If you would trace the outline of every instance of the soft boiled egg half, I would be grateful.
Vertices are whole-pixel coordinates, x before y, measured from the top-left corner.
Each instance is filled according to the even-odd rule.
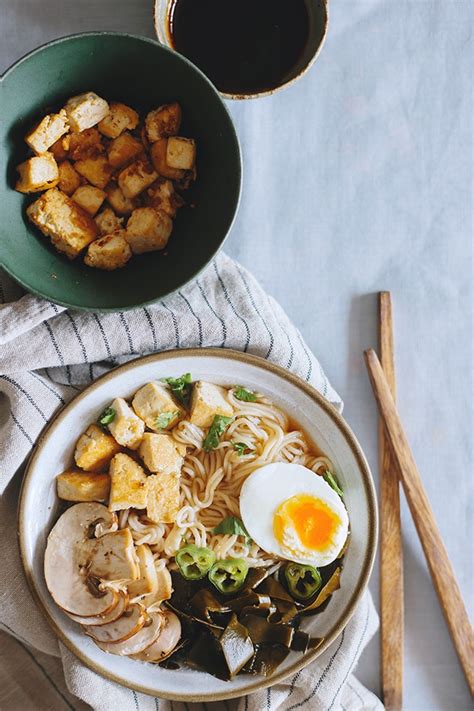
[[[258,469],[245,480],[240,493],[240,511],[243,522],[250,536],[263,550],[272,555],[296,562],[321,567],[329,564],[337,558],[343,547],[348,534],[349,522],[347,511],[341,499],[323,478],[302,465],[287,463],[273,463]]]

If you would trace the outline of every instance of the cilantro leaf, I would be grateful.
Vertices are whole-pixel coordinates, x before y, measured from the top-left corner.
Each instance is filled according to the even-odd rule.
[[[174,419],[180,415],[179,411],[166,411],[159,414],[155,421],[155,425],[156,429],[165,429]]]
[[[100,425],[106,426],[110,424],[115,419],[116,413],[115,408],[109,407],[102,412],[97,421]]]
[[[187,407],[189,404],[192,386],[192,377],[190,373],[186,373],[177,378],[169,377],[161,378],[160,381],[168,384],[177,400]]]
[[[244,450],[249,450],[248,454],[254,451],[250,449],[245,443],[241,442],[236,442],[232,441],[232,445],[234,449],[239,454],[237,455],[242,456],[247,452]]]
[[[342,498],[343,496],[343,491],[339,484],[338,480],[334,474],[327,470],[323,475],[324,479],[333,490]]]
[[[234,394],[237,399],[242,401],[249,402],[255,402],[257,399],[257,395],[253,392],[243,387],[244,386],[237,385],[234,389]]]
[[[220,415],[215,415],[213,421],[206,437],[203,443],[203,449],[207,452],[217,448],[220,438],[233,418]]]
[[[229,516],[224,519],[213,529],[213,533],[218,534],[236,535],[243,536],[247,542],[253,541],[250,536],[241,519],[233,516]]]

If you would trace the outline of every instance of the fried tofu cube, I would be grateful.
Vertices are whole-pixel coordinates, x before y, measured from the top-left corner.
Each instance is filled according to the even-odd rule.
[[[132,199],[126,198],[119,187],[114,183],[112,183],[106,188],[107,200],[115,212],[121,215],[130,215],[134,209],[138,207],[139,203],[136,199]]]
[[[178,474],[170,472],[166,473],[154,474],[147,477],[146,486],[147,484],[147,517],[152,521],[158,523],[174,523],[180,508],[180,490],[179,483],[180,479]]]
[[[95,221],[102,236],[109,235],[117,231],[122,229],[123,218],[118,217],[111,208],[106,207],[102,212],[95,216]]]
[[[152,381],[139,389],[135,394],[132,401],[132,406],[135,412],[145,423],[148,428],[157,432],[170,429],[184,416],[185,412],[184,408],[175,401],[171,395],[169,389],[164,385],[156,381]]]
[[[98,125],[99,131],[108,138],[114,139],[121,135],[126,130],[132,130],[136,128],[139,122],[139,117],[137,112],[130,107],[120,102],[111,102],[109,106],[109,113]]]
[[[163,249],[166,245],[172,231],[173,224],[171,218],[165,212],[151,208],[145,207],[134,210],[128,221],[125,236],[134,254],[139,254]]]
[[[49,148],[49,152],[53,154],[55,158],[58,163],[64,160],[68,157],[68,153],[70,142],[70,138],[71,134],[67,134],[58,140]]]
[[[111,460],[121,449],[113,437],[96,424],[91,424],[83,434],[79,438],[75,446],[74,458],[77,466],[86,471],[98,472],[107,470]]]
[[[169,472],[180,473],[183,462],[183,458],[178,449],[177,445],[169,435],[150,433],[146,432],[144,435],[138,451],[146,467],[153,473],[164,472]]]
[[[66,160],[58,165],[59,176],[58,187],[62,192],[70,196],[74,193],[81,184],[81,178],[70,162]]]
[[[86,181],[103,190],[107,185],[113,172],[113,168],[104,156],[96,156],[98,157],[87,158],[83,160],[80,160],[75,163],[75,168],[80,175],[84,177]]]
[[[146,191],[144,198],[146,206],[161,210],[173,218],[175,217],[178,209],[184,204],[184,200],[176,193],[172,182],[168,179],[158,178]]]
[[[83,185],[76,189],[76,190],[71,197],[74,201],[89,213],[90,215],[95,216],[95,215],[101,206],[106,197],[106,193],[100,189],[90,185]]]
[[[233,416],[233,408],[226,398],[226,391],[224,388],[214,384],[202,381],[198,381],[193,388],[191,400],[190,415],[190,422],[202,428],[210,427],[215,416],[218,415],[229,417]]]
[[[136,197],[157,179],[158,175],[147,159],[139,159],[121,171],[118,177],[118,183],[120,188],[125,196],[132,199]]]
[[[147,504],[147,477],[142,467],[126,454],[120,453],[113,458],[110,464],[109,472],[111,485],[108,510],[113,511],[131,508],[144,509]]]
[[[68,157],[74,160],[83,160],[96,157],[105,151],[105,147],[102,142],[102,138],[97,128],[92,128],[84,130],[80,133],[72,133],[69,137],[69,142]]]
[[[172,168],[184,170],[190,170],[194,167],[196,155],[196,145],[193,139],[175,136],[177,137],[170,137],[167,142],[166,161],[167,165]]]
[[[49,236],[54,246],[60,251],[65,253],[70,259],[74,259],[85,247],[97,237],[98,229],[92,217],[68,197],[58,189],[54,188],[46,192],[27,208],[26,212],[29,218],[45,235]]]
[[[159,174],[160,176],[174,180],[181,180],[185,175],[185,171],[177,168],[173,168],[167,164],[167,149],[168,139],[164,138],[157,141],[152,145],[150,154],[153,165],[155,169]]]
[[[104,119],[109,114],[109,106],[106,101],[93,92],[87,92],[80,95],[70,98],[67,102],[64,108],[66,112],[71,130],[75,132],[80,132],[85,130],[94,126]]]
[[[57,141],[65,134],[69,131],[69,125],[66,112],[63,109],[56,114],[48,114],[26,135],[25,140],[29,147],[38,155],[44,153]]]
[[[132,255],[131,249],[123,235],[123,231],[119,231],[114,233],[100,237],[89,245],[87,253],[84,259],[85,264],[88,266],[110,271],[124,267]]]
[[[160,139],[177,134],[180,127],[182,114],[180,105],[176,102],[170,104],[164,105],[148,113],[145,120],[145,127],[148,140],[152,143]]]
[[[67,501],[80,502],[107,501],[109,496],[110,488],[110,476],[106,473],[87,473],[83,471],[69,470],[57,476],[56,479],[57,493],[59,498]]]
[[[117,398],[111,403],[111,408],[115,410],[115,416],[112,422],[108,426],[110,432],[117,442],[121,445],[134,450],[138,448],[142,439],[144,432],[144,422],[135,413],[123,398]]]
[[[125,132],[110,143],[108,151],[108,155],[109,163],[115,168],[121,167],[137,158],[143,151],[143,147],[142,143],[127,132]]]
[[[59,172],[57,163],[53,155],[49,153],[44,153],[43,155],[30,158],[16,167],[20,177],[16,184],[15,189],[20,192],[25,193],[30,193],[55,187],[59,180]]]

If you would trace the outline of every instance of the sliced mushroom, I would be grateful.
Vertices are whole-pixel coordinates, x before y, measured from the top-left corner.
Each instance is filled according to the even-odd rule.
[[[152,645],[159,636],[161,628],[164,623],[165,618],[162,612],[157,611],[150,614],[150,623],[147,624],[131,637],[124,641],[117,643],[108,643],[98,642],[98,646],[104,651],[110,653],[123,656],[133,655],[142,652]]]
[[[90,542],[90,570],[98,577],[107,580],[121,580],[125,579],[136,580],[139,576],[140,572],[140,568],[131,532],[128,528],[106,534]]]
[[[84,626],[90,626],[88,625],[99,626],[113,622],[123,615],[128,606],[129,598],[126,593],[120,592],[118,596],[118,603],[111,611],[104,615],[82,617],[65,612],[72,620]]]
[[[86,633],[98,642],[115,643],[125,641],[137,633],[145,624],[149,620],[149,616],[141,605],[131,605],[123,615],[118,619],[105,625],[87,626],[85,629]]]
[[[181,624],[178,617],[172,611],[166,611],[162,613],[165,619],[160,633],[156,640],[151,645],[141,652],[130,656],[134,659],[141,661],[154,662],[159,663],[172,654],[181,637]]]
[[[136,553],[138,557],[140,572],[139,577],[128,585],[128,590],[130,597],[155,593],[158,588],[157,574],[152,551],[147,544],[143,544],[136,547]]]
[[[104,615],[111,611],[118,603],[118,594],[111,590],[101,590],[100,581],[94,571],[92,563],[92,553],[97,540],[94,536],[98,524],[103,523],[105,528],[109,528],[117,522],[116,516],[100,503],[79,503],[66,510],[58,520],[49,535],[44,560],[44,570],[47,587],[56,603],[69,613],[83,616]]]

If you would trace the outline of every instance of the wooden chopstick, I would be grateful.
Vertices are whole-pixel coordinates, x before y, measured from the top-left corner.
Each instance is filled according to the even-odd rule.
[[[400,515],[400,504],[398,472],[382,418],[379,425],[380,473],[380,539],[381,545],[380,582],[381,635],[382,688],[384,705],[388,711],[399,711],[402,707],[403,683],[404,623],[403,554]],[[381,364],[394,401],[396,396],[396,384],[391,296],[389,292],[379,292],[379,347]]]
[[[438,528],[418,470],[386,379],[377,355],[372,348],[364,352],[371,383],[381,416],[384,422],[394,458],[397,462],[399,475],[404,491],[430,571],[431,576],[457,653],[471,692],[474,695],[474,635],[454,572]]]

